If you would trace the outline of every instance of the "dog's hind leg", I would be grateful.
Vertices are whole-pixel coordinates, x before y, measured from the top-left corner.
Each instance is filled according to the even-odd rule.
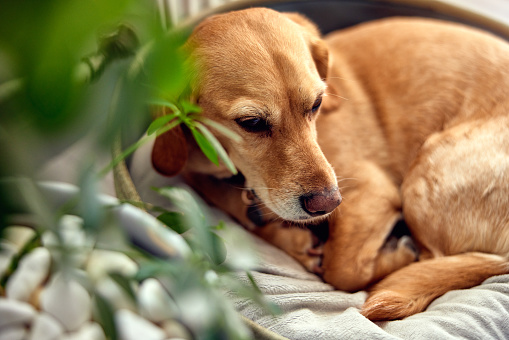
[[[509,116],[497,116],[485,119],[466,122],[430,137],[424,145],[406,177],[402,187],[403,211],[412,234],[431,259],[413,264],[394,273],[374,286],[363,308],[363,314],[369,318],[379,320],[388,320],[402,318],[424,310],[432,300],[450,290],[469,288],[494,275],[509,273],[509,129]]]

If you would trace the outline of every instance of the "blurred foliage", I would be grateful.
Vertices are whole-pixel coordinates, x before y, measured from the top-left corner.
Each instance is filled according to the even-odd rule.
[[[184,55],[178,47],[185,41],[186,32],[173,30],[168,33],[160,24],[159,13],[152,1],[117,0],[99,1],[59,0],[37,1],[22,0],[16,2],[2,1],[0,15],[0,120],[1,124],[0,137],[3,145],[2,156],[10,154],[16,157],[4,158],[16,163],[2,168],[3,174],[22,171],[30,173],[31,169],[87,134],[95,133],[96,151],[100,151],[111,145],[112,139],[121,131],[134,134],[140,133],[135,127],[143,126],[150,118],[147,102],[149,98],[163,97],[177,100],[185,85],[183,66]]]
[[[159,193],[168,197],[177,207],[176,211],[160,211],[159,220],[179,233],[183,233],[192,251],[190,256],[170,260],[157,258],[133,246],[112,221],[108,208],[98,201],[98,179],[143,143],[179,124],[185,124],[207,157],[217,165],[220,160],[235,174],[235,168],[222,147],[208,127],[230,138],[239,138],[234,133],[201,116],[199,109],[182,96],[186,91],[185,56],[180,48],[189,33],[187,29],[170,29],[162,26],[156,1],[144,0],[0,0],[0,231],[12,222],[11,217],[29,213],[38,237],[47,230],[59,235],[58,222],[62,216],[71,212],[82,217],[84,231],[97,241],[95,246],[122,251],[140,263],[140,269],[135,278],[113,274],[112,278],[132,298],[134,293],[129,290],[130,282],[139,282],[150,277],[157,277],[174,299],[179,322],[184,323],[196,339],[235,339],[249,336],[230,302],[224,296],[224,289],[234,291],[271,309],[264,301],[251,276],[249,286],[241,284],[233,273],[246,269],[226,262],[225,246],[220,234],[223,225],[210,226],[199,204],[185,194],[169,188],[157,189]],[[81,161],[80,194],[57,210],[51,209],[33,181],[37,172],[45,162],[71,145],[85,139],[92,144]],[[97,163],[100,155],[108,155],[115,138],[121,134],[130,142],[140,136],[151,120],[150,109],[153,105],[168,106],[170,114],[156,120],[149,126],[147,136],[126,149],[124,153],[105,167]],[[97,315],[109,339],[116,339],[112,302],[97,293],[95,300],[100,309]],[[199,303],[204,309],[201,321],[190,314],[185,316],[185,306]],[[4,285],[20,257],[16,257],[5,276],[1,280]],[[40,243],[37,237],[22,251],[21,256]],[[55,271],[73,265],[64,261],[55,266]],[[71,251],[62,245],[62,260]],[[24,178],[11,182],[12,177]]]

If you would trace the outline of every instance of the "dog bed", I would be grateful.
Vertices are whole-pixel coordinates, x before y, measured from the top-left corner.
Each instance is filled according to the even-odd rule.
[[[281,314],[274,316],[266,313],[252,302],[231,296],[237,309],[258,339],[309,339],[315,337],[321,339],[426,339],[438,338],[500,339],[509,337],[509,275],[492,277],[473,289],[452,291],[434,301],[425,312],[398,321],[373,323],[360,314],[359,309],[367,296],[366,292],[349,293],[338,291],[315,275],[306,271],[292,258],[282,251],[246,232],[253,241],[258,263],[257,269],[251,273],[268,300],[280,307]],[[119,197],[126,199],[137,199],[157,205],[169,208],[170,202],[156,193],[150,188],[171,185],[194,192],[177,177],[169,178],[161,176],[152,169],[150,161],[151,145],[147,144],[134,153],[129,169],[123,165],[114,172]],[[215,218],[225,221],[228,227],[242,229],[226,215],[214,208],[210,208],[210,214]],[[248,284],[248,278],[239,273],[239,278]]]
[[[275,339],[345,339],[430,339],[441,338],[496,339],[509,338],[509,275],[493,277],[474,288],[449,292],[432,303],[425,312],[397,321],[373,323],[359,314],[359,309],[367,296],[366,292],[348,293],[338,291],[313,274],[306,271],[295,261],[282,251],[249,234],[253,241],[259,265],[252,274],[258,285],[268,299],[281,309],[281,314],[276,316],[267,314],[252,302],[233,297],[236,307],[252,330],[256,338]],[[241,2],[214,10],[225,11],[253,5],[261,5],[283,11],[298,11],[308,16],[318,24],[324,33],[363,21],[395,15],[425,16],[464,22],[485,28],[509,38],[509,18],[505,22],[456,8],[439,1],[391,1],[311,1]],[[128,166],[122,162],[114,171],[117,196],[122,199],[140,200],[162,206],[170,204],[149,188],[155,186],[176,185],[192,192],[179,178],[167,178],[159,175],[152,169],[150,161],[151,145],[147,144],[135,152]],[[211,207],[211,213],[217,218],[227,222],[228,226],[241,229],[230,218]],[[248,278],[239,273],[240,279],[248,282]]]

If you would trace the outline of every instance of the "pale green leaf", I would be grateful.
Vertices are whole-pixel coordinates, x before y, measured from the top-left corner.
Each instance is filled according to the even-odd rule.
[[[180,111],[178,107],[174,104],[169,101],[162,99],[155,99],[149,101],[149,104],[157,106],[160,106],[167,107],[173,110],[175,114],[176,113],[180,113]]]
[[[228,128],[223,125],[212,120],[204,117],[203,116],[200,120],[207,125],[214,128],[216,130],[225,136],[231,139],[236,142],[240,142],[243,138],[238,134],[232,130]]]
[[[160,117],[154,120],[149,126],[147,130],[147,135],[151,135],[157,131],[160,128],[172,120],[176,117],[176,113],[172,114],[171,114]]]
[[[196,128],[200,130],[206,139],[212,146],[221,160],[223,161],[226,166],[234,175],[237,174],[237,170],[235,166],[222,146],[215,136],[202,124],[196,121],[195,123]]]

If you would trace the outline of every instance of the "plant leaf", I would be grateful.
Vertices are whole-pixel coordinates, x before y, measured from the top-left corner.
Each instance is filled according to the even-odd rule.
[[[213,144],[211,143],[209,138],[206,138],[202,132],[200,132],[202,129],[199,132],[196,128],[192,128],[194,129],[191,129],[192,134],[198,145],[202,151],[207,157],[210,161],[216,165],[219,165],[218,154]]]
[[[163,116],[156,119],[151,123],[147,129],[147,135],[151,135],[157,131],[160,128],[174,119],[177,115],[176,113],[175,113]]]
[[[179,108],[174,104],[169,101],[162,99],[155,99],[149,101],[149,104],[157,106],[169,107],[171,109],[176,113],[177,112],[181,113],[180,112]]]
[[[238,173],[236,167],[230,159],[228,155],[220,143],[212,133],[202,124],[196,121],[195,124],[196,128],[200,130],[203,135],[212,146],[221,160],[222,160],[228,169],[235,175]],[[214,163],[217,165],[219,164]]]
[[[223,263],[226,259],[227,252],[226,247],[224,243],[224,240],[214,232],[210,231],[209,232],[209,240],[211,247],[209,254],[208,254],[214,264],[219,265]]]
[[[225,136],[231,139],[236,142],[240,142],[243,138],[238,134],[232,130],[223,125],[212,120],[201,116],[200,120],[207,125],[212,127],[216,130],[221,133]]]
[[[131,280],[127,277],[119,273],[113,272],[108,274],[114,282],[120,287],[121,287],[124,292],[132,299],[132,301],[136,303],[136,295],[131,284]]]
[[[180,213],[174,212],[166,212],[161,214],[156,218],[159,220],[164,224],[176,232],[180,234],[184,233],[185,232],[191,228],[183,222],[182,217],[184,216]]]
[[[152,140],[153,136],[149,135],[143,137],[131,145],[127,148],[118,156],[114,159],[101,170],[98,174],[99,178],[103,177],[124,159],[134,152],[141,146],[151,140]],[[181,121],[175,120],[168,124],[161,127],[155,133],[156,137],[170,130],[181,123],[179,122]]]
[[[96,292],[94,295],[95,302],[97,311],[96,320],[102,327],[104,331],[106,338],[112,340],[117,340],[118,336],[114,318],[114,310],[110,302],[100,294]]]
[[[185,114],[192,113],[198,113],[202,112],[202,108],[199,106],[188,101],[184,100],[183,99],[180,103],[180,104],[182,107]]]

